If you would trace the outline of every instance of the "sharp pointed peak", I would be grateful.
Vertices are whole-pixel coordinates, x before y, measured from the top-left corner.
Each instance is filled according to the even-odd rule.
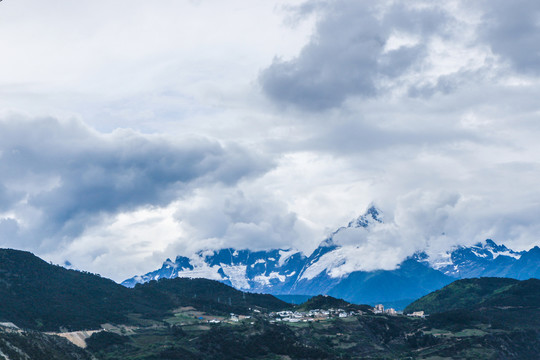
[[[378,216],[382,215],[382,211],[379,207],[372,203],[373,204],[370,204],[365,213],[364,216],[369,214],[373,216],[375,218],[380,217]]]
[[[319,247],[331,247],[337,245],[334,242],[333,237],[330,237],[322,241],[319,245]]]
[[[383,213],[379,208],[372,204],[367,209],[364,214],[353,220],[349,222],[348,227],[363,227],[365,228],[374,223],[383,223]]]
[[[492,246],[494,247],[499,246],[491,239],[487,239],[486,238],[485,243],[488,246]]]
[[[406,258],[406,260],[411,259],[411,260],[415,260],[421,262],[427,262],[429,259],[429,255],[424,251],[416,251],[414,254]]]

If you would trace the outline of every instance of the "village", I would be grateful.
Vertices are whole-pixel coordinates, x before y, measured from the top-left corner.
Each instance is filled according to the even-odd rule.
[[[310,310],[305,312],[301,311],[292,311],[288,310],[284,311],[270,313],[269,316],[271,318],[270,323],[280,322],[288,322],[292,323],[297,322],[301,322],[322,321],[327,320],[331,318],[346,318],[352,316],[362,315],[364,313],[361,311],[347,311],[343,309],[338,308],[338,309],[331,308],[327,310],[322,309],[318,309]]]
[[[307,311],[301,311],[287,310],[275,312],[271,312],[267,315],[263,314],[257,309],[252,310],[255,315],[263,316],[268,318],[270,323],[277,323],[281,322],[290,323],[325,321],[337,318],[345,318],[366,315],[368,312],[358,310],[350,311],[340,308],[331,308],[327,309],[314,309]],[[237,323],[243,321],[248,321],[252,322],[252,316],[248,315],[240,315],[232,313],[228,319],[220,319],[214,318],[210,319],[206,319],[206,322],[213,324],[224,322],[229,323]],[[372,313],[394,316],[403,315],[403,311],[397,311],[393,308],[385,309],[383,304],[377,304],[373,309]],[[407,316],[424,318],[426,316],[423,311],[417,311]]]

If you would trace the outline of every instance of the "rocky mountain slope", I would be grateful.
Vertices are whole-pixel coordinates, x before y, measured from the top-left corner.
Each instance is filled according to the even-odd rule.
[[[24,330],[0,324],[0,359],[19,360],[35,360],[39,359],[56,360],[93,360],[92,355],[63,338],[49,335],[34,331]]]
[[[305,256],[298,251],[291,249],[280,249],[254,252],[246,250],[222,249],[218,251],[201,251],[190,258],[179,256],[173,261],[167,259],[160,269],[141,276],[136,276],[123,282],[123,286],[132,287],[136,284],[166,278],[184,277],[189,278],[203,278],[217,280],[241,290],[248,290],[252,292],[266,292],[272,287],[274,293],[286,292],[296,278],[298,272],[305,263]]]

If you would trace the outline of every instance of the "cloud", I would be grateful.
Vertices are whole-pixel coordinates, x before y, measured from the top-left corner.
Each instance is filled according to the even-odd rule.
[[[443,190],[415,190],[401,196],[394,201],[395,206],[384,214],[384,223],[373,223],[367,228],[343,228],[333,237],[334,243],[341,245],[337,255],[347,260],[332,272],[336,276],[343,272],[347,273],[357,270],[370,271],[380,269],[393,269],[406,258],[418,252],[426,252],[432,260],[440,259],[441,255],[459,245],[471,245],[489,238],[493,238],[500,243],[518,242],[527,238],[526,242],[530,243],[535,241],[535,233],[540,228],[532,218],[540,211],[540,207],[536,205],[531,207],[527,205],[509,219],[502,216],[500,212],[489,208],[489,200],[479,197],[473,197]]]
[[[212,186],[200,187],[165,206],[146,206],[135,210],[131,209],[108,216],[98,223],[90,224],[73,240],[61,247],[53,247],[44,255],[48,259],[61,264],[68,261],[78,268],[103,274],[117,281],[121,281],[138,273],[145,273],[160,266],[166,258],[173,258],[179,255],[190,256],[199,250],[229,247],[257,250],[280,247],[289,248],[302,239],[305,225],[295,214],[287,209],[287,204],[260,188],[253,188],[245,182],[241,182],[238,186],[232,187],[216,184]]]
[[[359,1],[352,0],[192,2],[96,1],[80,6],[55,6],[34,0],[3,2],[0,18],[0,44],[11,52],[0,58],[0,156],[0,234],[2,245],[33,250],[60,264],[69,259],[76,267],[119,278],[155,269],[165,258],[190,253],[204,247],[242,247],[259,248],[295,246],[308,253],[328,234],[358,215],[372,200],[388,213],[388,224],[357,238],[366,253],[380,254],[381,263],[388,267],[422,246],[435,250],[488,237],[521,250],[537,244],[540,191],[538,99],[540,92],[538,72],[538,5],[532,1],[505,2]],[[13,115],[7,111],[23,112],[29,116]],[[377,264],[374,255],[364,263]],[[28,12],[28,3],[40,11]],[[86,122],[59,119],[80,118]]]
[[[247,248],[255,250],[283,247],[288,248],[300,238],[297,230],[298,222],[296,214],[288,210],[286,202],[282,201],[260,187],[243,186],[239,188],[227,190],[220,187],[198,191],[191,201],[179,205],[175,215],[187,234],[185,239],[191,239],[190,244],[183,244],[183,251],[195,251],[205,247],[212,249],[233,246],[240,249]]]
[[[378,94],[384,83],[395,80],[426,58],[428,41],[431,36],[444,34],[445,25],[450,21],[447,14],[435,6],[414,7],[398,3],[376,3],[365,1],[351,1],[346,0],[324,3],[318,7],[322,14],[311,41],[305,46],[296,58],[286,61],[276,58],[271,65],[262,72],[259,78],[264,93],[276,103],[286,105],[294,105],[307,110],[317,111],[339,106],[350,96],[372,97]]]
[[[494,53],[500,55],[504,60],[509,62],[512,68],[519,73],[540,75],[540,2],[532,0],[522,0],[509,2],[502,0],[484,2],[485,13],[482,24],[480,27],[480,36],[483,41],[487,42]]]
[[[347,228],[339,231],[334,237],[334,242],[342,246],[344,250],[340,250],[348,259],[343,270],[349,267],[349,272],[356,269],[368,271],[379,269],[393,269],[407,257],[412,255],[417,251],[435,248],[440,251],[449,249],[454,244],[438,244],[445,240],[445,232],[452,230],[463,201],[462,197],[455,193],[414,191],[397,199],[395,206],[388,213],[384,213],[384,223],[373,222],[368,228]]]
[[[118,130],[105,134],[93,130],[78,120],[62,121],[52,118],[31,119],[14,116],[0,120],[0,196],[4,200],[2,206],[11,218],[16,220],[20,230],[26,232],[28,241],[40,243],[39,239],[56,238],[55,242],[64,237],[73,238],[80,234],[86,227],[105,216],[145,206],[164,206],[190,193],[194,188],[217,184],[232,185],[242,179],[261,174],[273,166],[269,159],[234,145],[223,145],[216,141],[200,137],[174,139],[158,135],[144,135],[131,130]],[[9,243],[15,240],[5,239]]]

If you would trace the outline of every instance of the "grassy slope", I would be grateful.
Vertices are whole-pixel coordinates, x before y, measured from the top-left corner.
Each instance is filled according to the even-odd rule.
[[[405,308],[405,313],[422,310],[429,314],[459,309],[473,308],[496,295],[502,293],[519,284],[518,280],[503,278],[474,278],[468,279],[458,280],[450,284],[415,301]]]

